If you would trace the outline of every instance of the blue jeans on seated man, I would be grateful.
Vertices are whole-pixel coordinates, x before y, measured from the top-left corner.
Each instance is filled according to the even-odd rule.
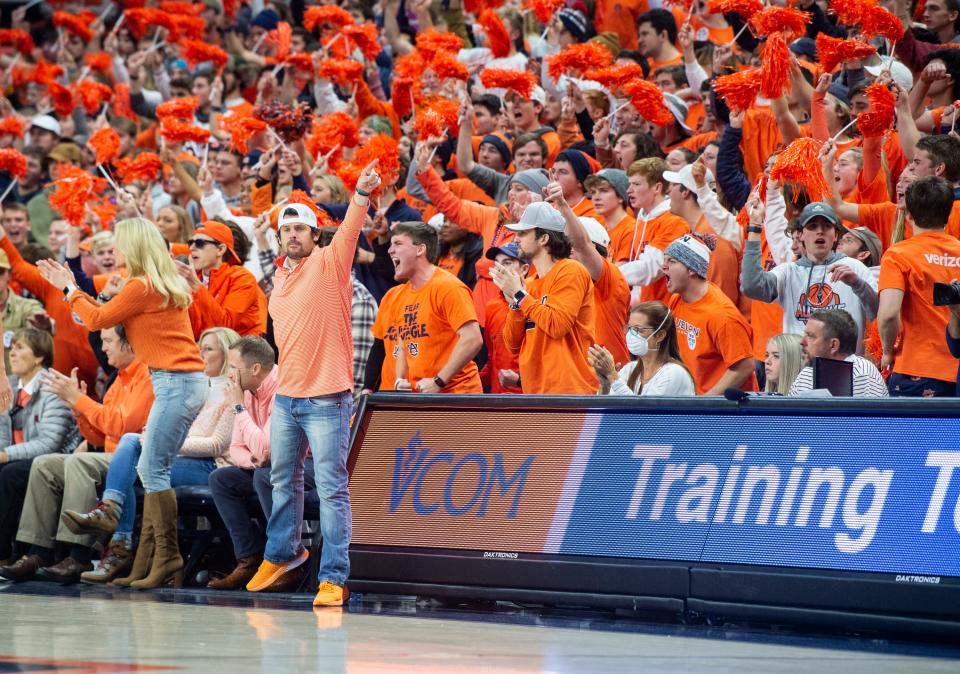
[[[323,544],[317,580],[343,586],[349,574],[348,548],[351,535],[351,516],[346,465],[349,441],[349,425],[353,404],[351,392],[346,391],[335,395],[310,398],[293,398],[276,394],[271,420],[271,478],[273,502],[267,529],[267,541],[264,557],[272,563],[283,564],[295,558],[302,551],[301,532],[303,517],[304,468],[308,449],[312,451],[319,504],[320,528]]]
[[[103,499],[112,501],[121,506],[122,510],[115,537],[132,535],[135,523],[137,504],[134,486],[137,479],[137,466],[142,450],[142,434],[128,433],[123,436],[119,442],[110,463],[105,484]],[[172,487],[196,485],[206,485],[210,475],[217,467],[215,461],[211,458],[178,457],[173,462],[170,479]]]
[[[953,397],[957,395],[957,387],[955,382],[946,381],[928,378],[917,377],[896,373],[892,373],[886,382],[891,397]]]

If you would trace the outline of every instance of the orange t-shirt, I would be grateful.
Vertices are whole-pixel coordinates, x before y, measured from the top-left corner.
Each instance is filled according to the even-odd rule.
[[[667,211],[653,218],[645,223],[639,222],[630,237],[623,237],[627,247],[627,255],[626,260],[637,260],[646,248],[649,244],[662,252],[675,240],[689,233],[690,229],[688,223],[682,218]],[[661,276],[652,283],[641,288],[640,301],[648,301],[657,300],[665,303],[670,294],[667,290],[665,279]],[[623,255],[622,249],[616,253],[618,258]]]
[[[664,67],[683,64],[682,54],[678,53],[676,57],[662,61],[654,61],[651,57],[647,57],[650,68],[650,74],[648,79],[651,81],[655,81],[655,74],[657,70]]]
[[[897,205],[889,201],[884,203],[862,204],[858,206],[859,225],[867,228],[878,236],[884,253],[890,247],[897,216]],[[906,219],[904,230],[904,241],[912,236],[912,228],[910,222]]]
[[[504,341],[503,332],[509,310],[509,306],[501,293],[500,297],[495,297],[488,302],[485,309],[485,321],[483,325],[484,339],[487,349],[487,361],[480,373],[481,380],[486,390],[494,394],[501,393],[518,394],[522,393],[521,387],[505,387],[500,384],[499,370],[512,370],[519,373],[519,362],[518,355],[510,352]]]
[[[901,331],[902,345],[893,367],[895,373],[952,382],[956,381],[956,361],[944,346],[945,330],[950,314],[948,307],[937,307],[932,304],[933,282],[949,283],[960,279],[960,241],[942,231],[918,230],[912,237],[890,247],[882,258],[878,287],[881,294],[886,289],[898,289],[905,292],[901,309]]]
[[[740,277],[741,258],[740,254],[730,241],[719,237],[702,214],[693,231],[699,234],[710,234],[716,238],[716,247],[711,253],[708,271],[707,280],[720,288],[723,292],[735,305],[739,305],[740,297],[739,281]]]
[[[601,274],[594,287],[594,299],[596,304],[595,325],[595,336],[597,343],[606,348],[612,354],[615,365],[625,365],[631,358],[626,346],[624,327],[627,321],[630,303],[630,288],[618,267],[608,260],[604,260]]]
[[[751,329],[737,308],[717,286],[709,282],[706,294],[695,303],[685,303],[678,294],[671,295],[667,304],[674,317],[682,359],[693,377],[698,395],[702,395],[717,383],[727,369],[746,358],[753,358]],[[755,375],[751,375],[741,388],[753,392],[757,387]]]
[[[437,265],[440,268],[457,277],[463,265],[463,259],[451,250],[445,256],[438,260]]]
[[[587,395],[597,393],[598,383],[593,369],[586,361],[587,350],[594,343],[595,313],[593,287],[589,273],[583,265],[570,259],[559,259],[545,276],[527,280],[526,287],[527,295],[516,310],[509,311],[504,329],[505,344],[514,353],[518,353],[522,391],[528,394],[578,394]]]
[[[430,280],[417,290],[407,282],[390,289],[383,298],[371,332],[375,337],[384,341],[386,353],[382,369],[381,390],[394,390],[397,360],[402,350],[407,369],[407,379],[414,387],[420,379],[433,379],[447,362],[459,339],[457,331],[466,324],[477,321],[473,300],[466,285],[446,271],[436,268]],[[449,380],[442,391],[448,393],[483,393],[476,363],[471,361]]]

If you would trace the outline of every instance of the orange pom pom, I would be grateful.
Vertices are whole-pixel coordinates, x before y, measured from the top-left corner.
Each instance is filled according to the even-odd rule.
[[[34,43],[29,33],[21,29],[0,29],[0,45],[12,46],[19,52],[24,55],[29,55],[35,47]]]
[[[55,11],[52,18],[53,25],[69,32],[77,36],[84,42],[89,42],[93,36],[93,32],[87,23],[80,17],[64,11]]]
[[[323,59],[320,64],[318,71],[318,76],[332,81],[343,86],[351,86],[360,81],[363,75],[363,65],[357,61],[341,59]]]
[[[384,180],[383,185],[390,184],[398,178],[400,169],[398,145],[392,137],[383,134],[379,134],[359,147],[352,160],[340,164],[336,169],[336,173],[351,191],[355,188],[362,169],[374,159],[379,159],[378,170]],[[383,188],[382,184],[378,190]]]
[[[224,10],[224,14],[231,19],[235,17],[239,8],[240,0],[222,0],[222,5]]]
[[[764,6],[762,0],[710,0],[708,4],[708,13],[735,13],[746,19],[763,10]]]
[[[92,71],[110,74],[112,71],[112,59],[111,55],[105,52],[89,52],[84,55],[84,62]]]
[[[749,68],[742,71],[719,77],[713,82],[713,88],[717,96],[732,110],[746,111],[752,106],[761,86],[761,71],[757,68]]]
[[[857,125],[864,137],[880,137],[894,124],[896,97],[892,90],[881,84],[873,83],[864,90],[870,102],[870,108],[868,112],[860,113],[857,117]]]
[[[73,91],[69,88],[55,81],[50,81],[47,85],[48,92],[52,99],[54,110],[59,116],[64,117],[71,115],[76,105]]]
[[[449,132],[456,134],[459,129],[459,109],[460,107],[458,102],[441,96],[432,96],[424,99],[422,108],[418,110],[418,115],[428,110],[438,114],[443,120],[443,124]]]
[[[25,130],[25,123],[19,118],[13,115],[0,119],[0,135],[10,135],[22,138]]]
[[[328,153],[338,147],[342,148],[355,147],[359,142],[358,130],[354,119],[345,112],[336,112],[324,115],[314,121],[310,134],[306,137],[305,142],[307,149],[315,158]]]
[[[643,68],[638,64],[625,64],[627,65],[613,66],[590,70],[585,73],[585,78],[599,83],[612,91],[616,91],[621,89],[629,82],[636,79],[644,79]]]
[[[110,127],[103,127],[91,135],[88,140],[88,144],[94,151],[96,155],[96,164],[107,165],[114,161],[119,155],[121,144],[120,136]]]
[[[256,134],[266,130],[267,123],[248,115],[242,115],[235,112],[220,119],[220,125],[223,130],[230,134],[230,144],[233,149],[245,155],[249,152],[248,142]]]
[[[156,181],[162,170],[163,164],[158,154],[151,152],[142,152],[131,158],[121,158],[116,161],[114,168],[115,172],[125,185],[137,182],[151,183]]]
[[[198,65],[205,62],[211,62],[215,64],[218,69],[224,67],[228,61],[229,57],[226,51],[215,46],[207,44],[201,41],[185,39],[181,41],[182,52],[182,56],[187,62],[190,67],[194,68]]]
[[[811,201],[820,201],[828,197],[831,191],[824,178],[819,156],[821,143],[811,138],[797,138],[778,155],[770,172],[770,178],[776,180],[781,184],[790,183],[796,183],[804,187]]]
[[[765,8],[751,17],[749,23],[755,35],[762,36],[777,32],[791,33],[795,37],[803,36],[806,31],[806,26],[811,22],[811,15],[807,12],[791,8],[772,6]]]
[[[666,106],[662,92],[656,84],[645,80],[635,80],[624,86],[624,91],[630,98],[632,104],[646,120],[659,126],[665,126],[676,119]]]
[[[292,28],[287,22],[280,21],[275,29],[268,32],[264,42],[274,47],[274,56],[279,61],[283,61],[290,52],[292,37]]]
[[[149,32],[159,27],[167,30],[167,42],[176,42],[179,36],[175,25],[170,15],[156,8],[142,8],[125,9],[124,14],[126,23],[132,35],[139,40],[145,38]]]
[[[155,111],[157,118],[161,120],[165,118],[193,119],[200,102],[198,97],[194,96],[189,96],[170,99],[158,105]]]
[[[548,24],[555,13],[565,6],[565,0],[527,0],[523,6],[526,9],[533,11],[538,21],[543,24]]]
[[[524,99],[529,99],[536,85],[536,78],[530,71],[518,71],[503,69],[487,68],[480,72],[480,80],[486,89],[504,89],[515,92]]]
[[[362,25],[352,25],[343,27],[341,31],[343,35],[347,38],[363,52],[365,58],[369,60],[374,60],[383,49],[379,41],[379,32],[375,24],[367,22]]]
[[[87,203],[94,200],[94,193],[97,186],[97,182],[92,175],[81,169],[68,164],[57,164],[57,171],[58,179],[52,183],[54,189],[48,193],[48,201],[51,208],[75,226],[83,226],[85,219]]]
[[[510,54],[512,44],[508,31],[500,17],[491,9],[485,9],[478,18],[478,22],[483,28],[486,33],[487,41],[492,53],[495,58],[503,58]]]
[[[293,143],[302,139],[309,129],[312,121],[312,115],[307,104],[303,103],[296,106],[288,105],[278,100],[273,100],[268,103],[257,106],[253,111],[253,116],[265,122],[286,143]]]
[[[114,88],[113,109],[113,115],[120,117],[125,117],[135,122],[138,121],[137,115],[133,112],[130,99],[130,94],[129,85],[122,83],[117,83]]]
[[[439,32],[432,29],[429,29],[418,34],[416,38],[416,46],[425,59],[432,60],[438,52],[446,52],[455,55],[463,48],[463,40],[458,36],[452,33],[446,32]]]
[[[12,148],[0,149],[0,170],[9,174],[15,178],[20,179],[25,178],[27,167],[27,161],[25,156],[17,150]]]
[[[427,68],[427,64],[422,55],[415,51],[401,57],[397,58],[394,64],[394,72],[397,77],[404,77],[413,79],[417,81],[421,78],[423,71]]]
[[[443,118],[440,114],[431,110],[427,110],[417,116],[414,127],[418,134],[418,138],[422,140],[433,138],[446,136],[446,129]]]
[[[790,53],[782,33],[773,31],[768,37],[761,51],[762,64],[761,71],[761,83],[760,92],[765,98],[772,99],[778,98],[790,89],[790,77],[789,72],[791,64]]]
[[[465,81],[469,78],[469,74],[465,65],[461,63],[453,56],[445,52],[438,52],[435,56],[430,65],[430,69],[442,80],[447,79],[453,79]]]
[[[417,85],[414,79],[409,77],[396,77],[392,83],[392,93],[391,102],[396,113],[400,118],[404,118],[410,115],[413,111],[413,107],[414,89]]]
[[[164,1],[159,4],[160,11],[169,14],[180,15],[197,16],[205,10],[205,5],[201,3],[193,3],[177,1]]]
[[[876,6],[866,8],[861,24],[861,33],[865,39],[881,36],[893,42],[900,40],[904,34],[904,28],[902,22],[892,13],[882,7]]]
[[[86,204],[87,206],[97,217],[100,223],[101,229],[112,229],[116,218],[117,209],[116,205],[104,200]]]
[[[284,60],[284,64],[292,67],[296,70],[302,73],[308,73],[312,74],[314,70],[312,56],[307,53],[299,53],[295,54],[289,54]]]
[[[876,53],[876,47],[855,39],[842,39],[831,37],[823,33],[818,33],[816,40],[816,46],[820,64],[827,73],[831,72],[839,65],[850,60],[865,58]]]
[[[559,80],[560,76],[566,73],[571,73],[577,76],[581,76],[589,70],[610,66],[614,60],[610,51],[602,45],[595,42],[586,42],[570,45],[557,54],[547,57],[548,73],[553,80]]]
[[[41,58],[39,62],[34,67],[31,73],[31,81],[41,84],[46,85],[60,77],[64,72],[63,68],[58,65],[49,63]]]
[[[836,16],[839,23],[848,26],[855,26],[861,24],[868,8],[876,4],[876,0],[831,0],[828,7],[828,11]]]
[[[304,191],[298,189],[290,192],[285,201],[288,203],[301,204],[307,206],[316,215],[318,227],[338,226],[338,225],[330,216],[326,211],[317,206],[316,202]],[[278,208],[277,213],[282,210]]]
[[[108,86],[96,81],[86,79],[75,83],[74,87],[76,94],[88,115],[94,116],[99,112],[105,102],[111,101],[113,96],[113,90]]]
[[[202,128],[172,117],[161,118],[161,123],[159,132],[162,138],[174,143],[189,142],[204,144],[208,142],[210,137],[210,131]]]
[[[305,9],[304,16],[304,27],[309,31],[314,31],[317,26],[329,25],[339,27],[351,25],[355,23],[352,15],[341,7],[334,5],[326,5],[324,6],[312,6]]]
[[[201,17],[178,14],[172,14],[170,17],[171,22],[175,29],[175,35],[181,37],[196,40],[204,40],[206,31],[206,22]],[[168,32],[167,41],[172,43],[173,34]]]

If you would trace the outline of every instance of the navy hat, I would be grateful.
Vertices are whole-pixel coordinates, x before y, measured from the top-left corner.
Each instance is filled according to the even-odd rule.
[[[554,163],[558,161],[567,161],[571,166],[578,182],[583,183],[593,172],[592,167],[582,152],[568,149],[563,151],[558,154]]]
[[[502,138],[492,134],[487,134],[481,141],[480,145],[487,144],[491,145],[500,153],[503,158],[505,165],[509,165],[512,159],[511,152],[507,145]]]
[[[485,255],[486,259],[495,260],[497,255],[502,253],[513,259],[523,261],[518,244],[514,242],[512,242],[499,246],[493,246],[488,249]]]
[[[826,219],[838,229],[845,231],[839,218],[832,207],[827,202],[813,202],[805,206],[801,212],[798,219],[800,227],[805,227],[813,219],[819,217]]]
[[[276,29],[280,19],[279,15],[272,9],[264,9],[257,14],[253,19],[250,26],[258,26],[268,31]]]
[[[584,13],[576,9],[564,8],[557,13],[557,15],[563,25],[575,38],[577,42],[585,42],[590,36],[590,26]]]

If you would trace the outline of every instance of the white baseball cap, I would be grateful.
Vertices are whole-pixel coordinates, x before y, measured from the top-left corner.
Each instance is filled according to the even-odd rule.
[[[913,75],[908,67],[900,61],[889,56],[879,56],[880,63],[873,65],[868,65],[864,67],[865,71],[874,77],[879,76],[882,71],[889,68],[891,77],[895,82],[908,91],[912,88],[914,81]]]
[[[307,205],[299,203],[287,203],[280,206],[280,214],[278,218],[278,230],[285,225],[296,224],[304,224],[314,229],[318,229],[317,216]]]
[[[427,221],[428,226],[429,225],[438,231],[441,229],[445,221],[445,216],[441,213],[438,212]]]
[[[669,182],[679,184],[694,193],[699,189],[692,174],[692,164],[688,164],[676,172],[672,171],[664,171],[663,178]],[[714,175],[707,169],[706,171],[705,180],[708,185],[714,184]]]
[[[30,127],[35,127],[52,132],[59,137],[62,133],[61,125],[54,117],[44,114],[33,116],[30,122]]]
[[[524,231],[538,228],[549,231],[563,232],[565,228],[565,221],[559,212],[546,202],[533,202],[526,207],[518,223],[505,225],[509,229],[515,231]]]
[[[608,231],[600,222],[593,218],[589,217],[580,217],[579,220],[586,230],[589,238],[595,244],[608,249],[610,242],[610,237]]]
[[[664,102],[667,108],[671,113],[679,126],[689,133],[693,133],[692,129],[686,124],[686,119],[689,109],[686,103],[680,97],[673,94],[664,92]]]

